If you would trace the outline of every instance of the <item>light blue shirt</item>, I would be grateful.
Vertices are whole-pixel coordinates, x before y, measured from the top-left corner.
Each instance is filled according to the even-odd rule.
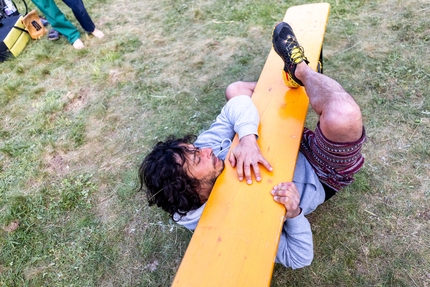
[[[317,206],[324,202],[325,196],[324,190],[316,174],[311,166],[302,153],[299,153],[294,176],[293,181],[297,187],[301,198],[300,205],[302,212],[299,216],[285,221],[280,239],[276,258],[276,262],[295,269],[310,265],[313,258],[313,244],[311,228],[309,222],[304,215],[308,214],[315,210]],[[258,135],[259,115],[257,110],[250,97],[246,96],[236,96],[228,101],[217,118],[210,128],[199,135],[195,142],[195,146],[201,148],[210,147],[213,151],[220,159],[225,160],[232,141],[235,135],[238,134],[239,139],[246,135],[253,134]],[[205,206],[205,204],[199,208],[188,212],[185,216],[181,217],[175,213],[175,219],[180,224],[191,230],[195,229]]]

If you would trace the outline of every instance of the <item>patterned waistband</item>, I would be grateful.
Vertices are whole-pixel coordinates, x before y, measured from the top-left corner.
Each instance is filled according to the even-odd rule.
[[[313,167],[321,181],[337,191],[349,184],[353,182],[353,175],[360,170],[364,162],[364,159],[361,153],[361,148],[366,139],[365,131],[364,127],[361,138],[354,142],[342,143],[338,143],[328,140],[322,133],[318,124],[315,132],[305,128],[301,147],[302,152]]]

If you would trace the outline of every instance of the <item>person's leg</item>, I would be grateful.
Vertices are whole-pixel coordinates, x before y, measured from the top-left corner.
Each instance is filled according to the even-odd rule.
[[[233,98],[234,97],[242,95],[246,95],[250,97],[252,97],[252,95],[255,89],[257,83],[255,82],[248,82],[239,81],[232,83],[226,88],[225,95],[227,101]]]
[[[312,107],[319,116],[320,128],[324,136],[329,140],[340,143],[354,142],[362,136],[363,130],[362,116],[360,108],[354,100],[342,87],[338,82],[322,74],[316,72],[303,62],[298,64],[295,71],[295,75],[304,85]]]
[[[86,32],[90,33],[99,38],[101,38],[104,36],[103,32],[97,29],[96,28],[94,23],[88,13],[86,9],[82,0],[63,0],[64,3],[71,9],[79,23]]]
[[[334,80],[322,74],[315,72],[308,66],[303,47],[299,45],[292,29],[287,23],[281,22],[275,27],[272,40],[274,49],[284,61],[285,81],[288,86],[293,88],[304,86],[309,97],[311,106],[320,117],[320,127],[322,132],[327,139],[331,141],[340,143],[353,142],[359,139],[362,135],[363,130],[362,117],[360,109],[352,97],[343,89],[341,85]]]
[[[32,0],[35,6],[41,11],[53,28],[66,37],[67,40],[73,45],[77,41],[83,43],[79,40],[80,34],[76,27],[71,23],[59,9],[53,0]]]
[[[83,29],[89,33],[93,32],[95,28],[95,25],[92,20],[83,4],[82,0],[63,0],[64,3],[70,8]]]
[[[353,182],[353,177],[361,168],[364,162],[361,152],[362,145],[366,139],[365,132],[362,121],[362,115],[359,107],[352,97],[346,92],[338,82],[326,76],[314,71],[307,65],[308,61],[305,56],[303,48],[299,45],[292,29],[287,23],[281,22],[275,27],[273,35],[273,45],[275,50],[284,61],[285,81],[286,85],[292,88],[304,86],[312,107],[319,116],[319,121],[315,130],[304,129],[300,150],[310,163],[326,190],[326,200],[336,192]]]

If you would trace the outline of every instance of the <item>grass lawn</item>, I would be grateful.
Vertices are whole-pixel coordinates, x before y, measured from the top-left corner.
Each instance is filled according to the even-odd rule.
[[[163,211],[147,206],[144,194],[138,192],[137,169],[142,159],[155,142],[171,134],[198,133],[209,126],[224,104],[224,88],[236,80],[257,81],[271,46],[271,35],[274,25],[282,19],[288,7],[317,1],[244,0],[240,1],[145,0],[139,1],[84,0],[86,6],[96,24],[106,35],[102,40],[83,34],[82,39],[87,48],[78,51],[73,49],[63,37],[57,41],[49,41],[45,38],[30,43],[19,57],[0,64],[0,286],[170,286],[192,234],[171,221]],[[340,82],[362,108],[368,139],[363,151],[367,162],[353,184],[309,216],[314,234],[315,257],[311,266],[295,271],[276,265],[271,286],[430,286],[430,83],[430,9],[428,0],[351,0],[330,0],[331,12],[324,44],[324,73]],[[59,6],[80,29],[71,11],[60,1]],[[309,113],[308,126],[315,124],[315,116]]]

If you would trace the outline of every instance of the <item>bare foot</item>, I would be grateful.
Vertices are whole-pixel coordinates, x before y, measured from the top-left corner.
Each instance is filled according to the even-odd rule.
[[[96,29],[92,32],[92,36],[93,35],[98,38],[100,39],[104,37],[104,33],[101,31],[97,29]]]
[[[78,39],[72,44],[74,48],[79,50],[80,49],[84,48],[84,44],[83,43],[81,40],[82,39]]]

